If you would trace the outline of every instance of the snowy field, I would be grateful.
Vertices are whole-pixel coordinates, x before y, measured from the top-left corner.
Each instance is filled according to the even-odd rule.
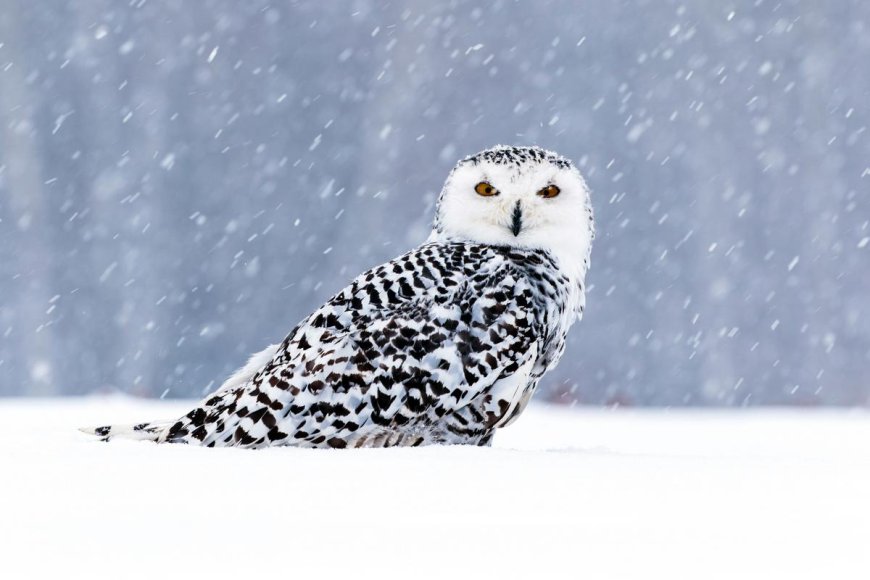
[[[429,578],[789,578],[870,578],[870,414],[845,411],[577,411],[534,406],[513,426],[500,433],[493,448],[431,448],[341,451],[207,449],[133,442],[98,443],[75,431],[75,426],[165,418],[181,414],[190,403],[93,398],[74,400],[0,400],[0,502],[0,574],[4,578]]]

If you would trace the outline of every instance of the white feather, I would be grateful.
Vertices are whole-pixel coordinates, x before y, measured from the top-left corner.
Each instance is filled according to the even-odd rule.
[[[245,365],[232,374],[221,386],[215,393],[216,394],[244,385],[252,379],[256,373],[264,367],[274,358],[280,347],[280,344],[274,344],[267,347],[263,350],[252,355]]]

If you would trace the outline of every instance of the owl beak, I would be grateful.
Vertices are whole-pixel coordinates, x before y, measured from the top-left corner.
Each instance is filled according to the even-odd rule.
[[[518,236],[522,228],[522,212],[520,202],[518,199],[513,209],[512,215],[511,230],[514,236]]]

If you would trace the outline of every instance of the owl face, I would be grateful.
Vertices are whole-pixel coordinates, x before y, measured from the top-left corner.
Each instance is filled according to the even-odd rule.
[[[569,161],[556,154],[537,147],[494,147],[460,161],[447,179],[439,200],[435,226],[436,235],[445,238],[488,244],[548,250],[567,268],[575,266],[586,270],[594,229],[588,188],[580,174]]]

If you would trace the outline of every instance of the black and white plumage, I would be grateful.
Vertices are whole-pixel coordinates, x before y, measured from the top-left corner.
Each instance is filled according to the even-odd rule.
[[[360,276],[295,327],[282,342],[259,353],[196,408],[176,421],[86,430],[107,440],[118,437],[213,446],[387,447],[441,443],[489,444],[495,430],[512,422],[526,406],[543,375],[557,363],[564,351],[567,329],[583,314],[585,278],[594,231],[588,188],[576,168],[567,159],[537,147],[496,147],[461,160],[449,175],[438,201],[434,230],[425,244]]]

